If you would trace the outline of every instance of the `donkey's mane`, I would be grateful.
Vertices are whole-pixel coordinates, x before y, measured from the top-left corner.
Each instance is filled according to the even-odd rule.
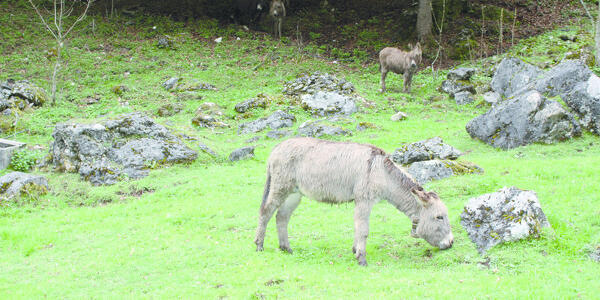
[[[420,186],[416,182],[403,171],[396,166],[387,156],[384,160],[384,166],[387,173],[391,175],[395,180],[408,190],[410,190],[414,187]]]

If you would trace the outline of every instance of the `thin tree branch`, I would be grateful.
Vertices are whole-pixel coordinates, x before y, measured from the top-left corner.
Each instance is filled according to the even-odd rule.
[[[54,37],[55,38],[57,38],[57,36],[52,30],[45,20],[42,15],[32,1],[33,0],[29,0],[30,3],[40,18],[43,24],[46,28]]]
[[[593,25],[595,22],[595,21],[587,7],[583,0],[580,0],[580,2],[585,10]]]
[[[84,19],[85,19],[87,12],[90,6],[93,2],[93,0],[88,0],[86,7],[84,11],[80,16],[72,25],[67,31],[64,35],[66,37],[71,31],[75,26],[76,24]]]

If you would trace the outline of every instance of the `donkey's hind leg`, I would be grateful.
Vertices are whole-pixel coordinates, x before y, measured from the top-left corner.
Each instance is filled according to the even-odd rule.
[[[279,245],[281,250],[286,251],[292,253],[289,242],[288,237],[288,225],[290,217],[293,212],[299,204],[302,196],[300,193],[294,193],[289,195],[283,204],[279,208],[277,212],[276,219],[279,241]]]
[[[258,226],[256,232],[256,236],[254,241],[257,246],[256,251],[263,251],[263,247],[266,229],[267,225],[273,214],[285,201],[289,194],[289,190],[270,190],[265,203],[261,207],[259,213],[259,221]]]

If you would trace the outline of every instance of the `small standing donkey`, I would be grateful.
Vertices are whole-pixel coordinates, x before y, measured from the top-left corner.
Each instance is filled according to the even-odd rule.
[[[414,48],[409,44],[411,51],[406,52],[394,47],[387,47],[380,51],[379,57],[381,76],[381,92],[384,93],[386,89],[385,84],[385,80],[388,72],[390,71],[397,74],[404,74],[404,92],[410,93],[410,89],[412,80],[412,77],[416,71],[418,66],[421,62],[422,56],[422,51],[420,43],[418,41]]]
[[[449,249],[453,243],[453,237],[447,214],[447,209],[436,193],[424,191],[407,173],[393,163],[384,151],[371,145],[328,141],[310,138],[293,138],[283,142],[274,148],[267,162],[267,179],[263,197],[259,212],[259,221],[254,242],[258,251],[262,251],[267,224],[276,210],[276,220],[280,249],[291,253],[287,229],[290,216],[299,204],[302,196],[308,197],[320,202],[333,203],[355,202],[354,217],[354,243],[352,249],[360,265],[366,265],[366,241],[369,230],[369,217],[374,204],[383,198],[412,220],[411,236],[423,238],[432,245],[441,249]]]
[[[285,6],[283,0],[274,0],[271,2],[269,14],[274,20],[274,33],[276,36],[277,34],[279,39],[281,39],[281,28],[283,19],[286,15],[286,11]]]

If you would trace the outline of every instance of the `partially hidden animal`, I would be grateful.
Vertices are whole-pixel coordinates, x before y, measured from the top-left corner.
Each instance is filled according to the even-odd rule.
[[[234,0],[233,5],[233,12],[232,16],[231,16],[236,23],[253,26],[258,23],[262,15],[268,11],[268,0]]]
[[[360,265],[366,265],[366,241],[369,230],[369,217],[374,204],[384,199],[410,218],[413,224],[411,235],[425,239],[430,244],[441,249],[449,249],[453,243],[453,236],[448,218],[447,209],[436,193],[426,191],[405,171],[393,163],[384,151],[372,145],[346,142],[336,142],[301,137],[287,140],[276,146],[270,155],[267,165],[267,177],[259,213],[259,220],[254,241],[258,251],[262,251],[265,237],[266,227],[273,214],[277,211],[276,220],[280,249],[292,253],[288,237],[288,225],[291,215],[299,204],[302,196],[326,203],[342,203],[354,201],[354,241],[352,250]]]
[[[409,44],[410,51],[407,52],[397,48],[391,47],[386,47],[379,52],[379,58],[381,77],[381,91],[383,94],[386,90],[385,82],[387,74],[390,71],[397,74],[403,74],[404,80],[404,92],[410,93],[412,78],[416,72],[419,64],[421,63],[422,57],[422,49],[420,44],[418,41],[417,44],[413,47]]]
[[[270,5],[269,15],[273,18],[274,22],[274,27],[273,31],[275,36],[276,34],[280,40],[282,35],[281,30],[283,19],[286,15],[286,11],[285,7],[284,2],[283,0],[273,0]]]

